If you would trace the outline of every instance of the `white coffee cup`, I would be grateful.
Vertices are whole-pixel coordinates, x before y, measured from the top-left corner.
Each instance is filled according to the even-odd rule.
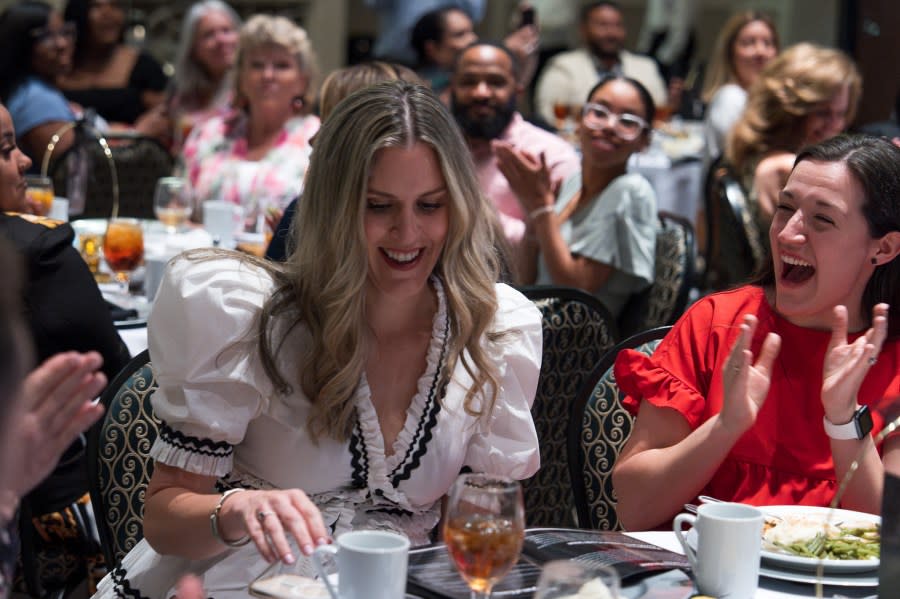
[[[408,554],[410,546],[409,540],[405,536],[387,531],[362,530],[345,533],[338,537],[335,545],[322,545],[315,550],[312,559],[318,573],[325,583],[333,599],[403,599],[405,594]],[[334,556],[338,569],[338,593],[328,579],[323,561],[328,554]]]
[[[243,207],[229,202],[217,200],[210,200],[202,203],[203,215],[203,226],[212,237],[223,247],[233,247],[235,234],[243,229]]]
[[[697,515],[682,513],[674,518],[673,529],[692,567],[695,581],[700,593],[716,597],[726,596],[730,599],[752,599],[757,589],[760,560],[761,538],[764,515],[760,510],[751,506],[734,503],[708,503],[700,506]],[[682,527],[686,522],[696,531],[696,548],[689,542]]]
[[[67,198],[56,196],[53,200],[48,215],[49,218],[68,222],[69,218],[69,202]]]

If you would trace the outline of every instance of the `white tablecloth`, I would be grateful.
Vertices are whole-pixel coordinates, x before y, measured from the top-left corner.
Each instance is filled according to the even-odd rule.
[[[629,163],[629,172],[640,173],[648,179],[657,194],[657,210],[671,212],[686,218],[696,226],[696,216],[701,205],[703,181],[703,164],[698,158],[672,162],[664,155],[660,157],[648,156],[641,154]]]
[[[119,334],[131,353],[132,358],[148,347],[147,330],[146,325],[138,328],[119,329]]]
[[[771,579],[760,576],[758,589],[755,599],[782,599],[802,597],[815,597],[815,586]],[[651,543],[680,554],[684,553],[674,533],[663,531],[642,532],[628,533],[632,537]],[[840,595],[852,598],[870,597],[876,595],[877,589],[873,587],[868,588],[846,587],[825,587],[823,597],[830,598]]]

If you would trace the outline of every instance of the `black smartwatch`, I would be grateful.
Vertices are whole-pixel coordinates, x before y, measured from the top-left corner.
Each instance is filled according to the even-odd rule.
[[[824,429],[827,435],[832,439],[839,440],[862,439],[869,435],[873,427],[873,420],[868,405],[864,405],[857,409],[852,418],[849,422],[838,425],[832,423],[828,420],[827,416],[823,418]]]

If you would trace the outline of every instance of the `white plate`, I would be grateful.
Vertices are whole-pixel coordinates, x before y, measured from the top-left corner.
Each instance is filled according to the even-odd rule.
[[[784,568],[815,573],[820,562],[824,564],[824,572],[831,574],[845,574],[870,571],[878,568],[880,560],[840,560],[830,559],[820,560],[815,558],[803,557],[762,549],[761,554],[764,563],[770,567]],[[758,508],[765,513],[781,517],[802,515],[803,516],[819,517],[825,520],[831,510],[825,507],[805,506],[767,506]],[[830,520],[833,524],[845,521],[863,521],[875,523],[880,525],[881,521],[880,517],[876,515],[841,509],[834,509]]]
[[[837,573],[824,573],[821,579],[822,585],[848,587],[877,587],[879,583],[877,571],[870,573],[861,572],[841,574]],[[809,572],[792,569],[783,569],[762,563],[759,572],[760,576],[767,578],[807,584],[815,584],[818,580],[815,572]]]

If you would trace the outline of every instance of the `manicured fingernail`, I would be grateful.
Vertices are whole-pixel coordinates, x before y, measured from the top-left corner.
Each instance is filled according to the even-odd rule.
[[[287,553],[283,558],[283,561],[287,564],[292,564],[296,561],[294,557],[291,553]]]
[[[324,537],[321,537],[316,540],[316,545],[319,546],[325,545],[329,543],[328,539]]]
[[[313,546],[310,544],[306,544],[301,547],[304,554],[308,556],[312,554],[314,550]]]

